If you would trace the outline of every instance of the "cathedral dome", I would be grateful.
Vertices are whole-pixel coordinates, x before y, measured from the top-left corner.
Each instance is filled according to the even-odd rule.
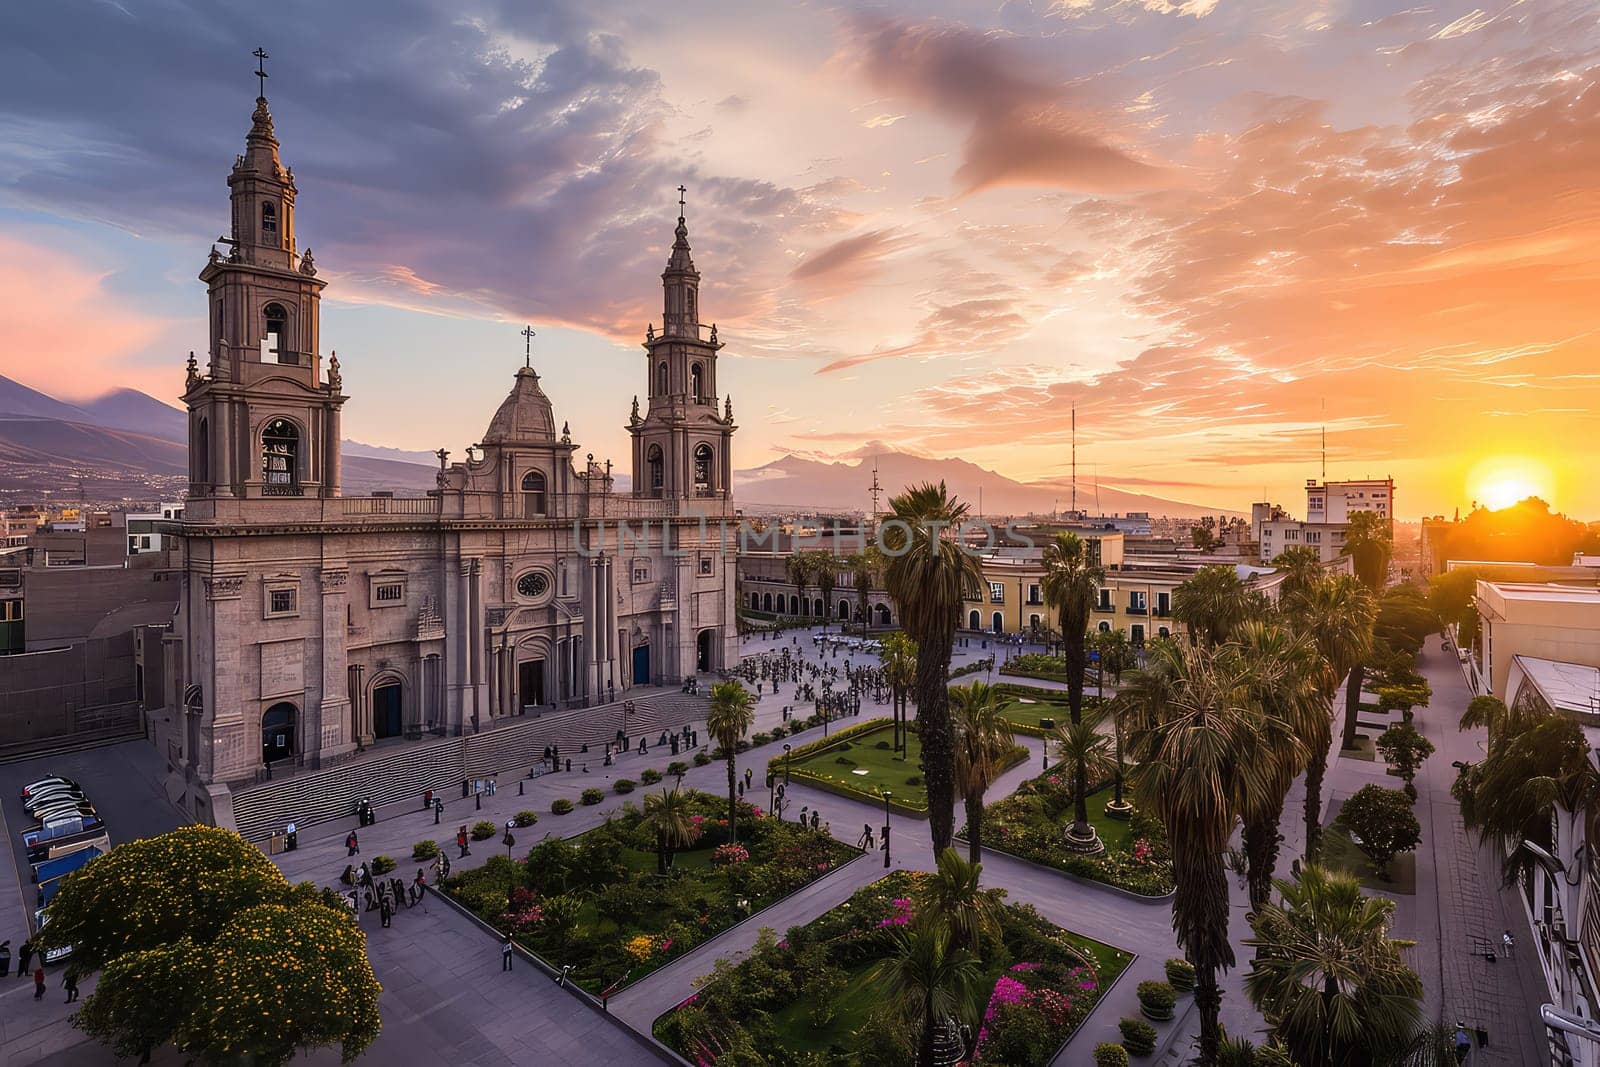
[[[553,443],[556,436],[552,404],[540,387],[538,376],[530,367],[518,369],[512,390],[493,417],[482,441],[484,445],[542,443]]]

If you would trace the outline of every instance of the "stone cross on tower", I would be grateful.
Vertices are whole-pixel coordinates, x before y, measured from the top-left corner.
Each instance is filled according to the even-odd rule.
[[[251,54],[258,59],[258,69],[256,73],[258,77],[258,97],[264,97],[264,82],[269,76],[264,70],[264,61],[271,56],[263,49],[259,47]]]
[[[525,367],[531,368],[531,340],[536,336],[536,332],[530,325],[525,325],[525,329],[520,334],[525,337]]]
[[[679,203],[680,211],[680,219],[684,218],[685,206],[686,187],[680,184],[677,191],[680,193]]]

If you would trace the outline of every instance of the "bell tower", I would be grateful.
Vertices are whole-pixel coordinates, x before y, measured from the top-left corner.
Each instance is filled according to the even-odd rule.
[[[209,361],[203,374],[191,352],[184,398],[190,422],[190,498],[332,497],[340,494],[340,410],[344,402],[336,354],[329,359],[325,381],[319,349],[320,294],[326,282],[318,278],[312,250],[297,251],[294,214],[297,191],[293,171],[283,166],[264,87],[264,64],[255,72],[263,87],[256,101],[244,152],[236,158],[228,179],[231,203],[231,234],[218,240],[229,249],[225,256],[214,247],[199,277],[209,287]]]
[[[663,324],[659,335],[650,325],[645,340],[648,407],[641,417],[637,396],[628,428],[633,440],[633,495],[665,499],[729,499],[731,495],[731,434],[735,428],[730,399],[722,398],[723,410],[718,411],[717,358],[722,346],[714,322],[707,330],[700,320],[699,291],[700,276],[692,260],[685,215],[685,187],[680,185],[675,238],[662,279],[664,294]]]

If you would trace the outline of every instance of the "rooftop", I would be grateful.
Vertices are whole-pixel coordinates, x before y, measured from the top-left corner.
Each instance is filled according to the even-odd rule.
[[[1487,587],[1505,600],[1530,601],[1600,605],[1600,587],[1541,583],[1480,580],[1480,586]]]

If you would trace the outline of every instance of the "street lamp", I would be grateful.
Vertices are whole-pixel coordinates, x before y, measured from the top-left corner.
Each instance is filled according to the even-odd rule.
[[[786,742],[783,747],[784,751],[784,782],[786,786],[790,781],[790,757],[791,745]]]
[[[888,869],[891,864],[890,841],[890,805],[891,791],[883,789],[882,794],[885,807],[885,821],[882,836],[882,848],[884,855],[884,868]]]

